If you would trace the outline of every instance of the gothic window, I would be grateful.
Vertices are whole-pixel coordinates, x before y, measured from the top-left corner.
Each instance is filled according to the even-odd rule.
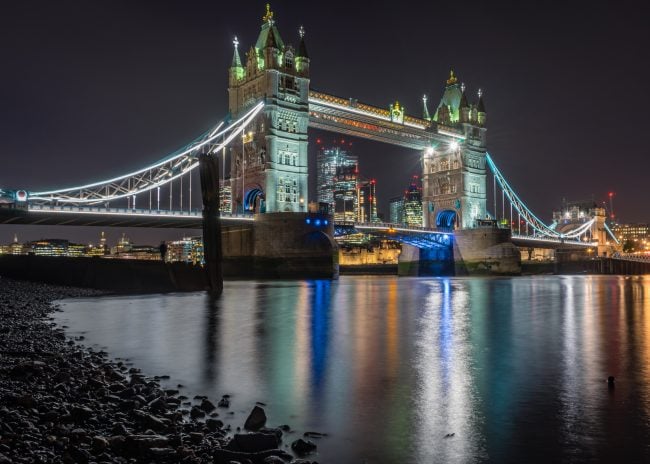
[[[431,172],[436,172],[437,170],[437,163],[433,163],[431,168]]]
[[[294,58],[292,53],[286,53],[285,56],[285,67],[289,68],[293,68],[294,64]]]
[[[459,168],[459,164],[458,160],[454,160],[453,163],[453,169],[457,169]]]
[[[440,161],[440,170],[443,171],[449,170],[449,164],[448,160],[444,159]]]
[[[451,193],[456,193],[457,191],[457,186],[454,184],[452,184],[451,187]]]
[[[295,202],[297,201],[297,181],[295,180],[293,181],[292,192],[292,201]]]
[[[443,184],[441,188],[441,193],[444,194],[449,194],[450,192],[450,185],[448,184]]]
[[[284,201],[284,181],[281,177],[278,182],[277,195],[277,200],[281,202]]]
[[[292,154],[292,163],[290,163],[294,166],[297,166],[297,156],[296,154]]]

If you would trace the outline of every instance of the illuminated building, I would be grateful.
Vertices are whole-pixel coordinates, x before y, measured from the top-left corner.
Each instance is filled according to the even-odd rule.
[[[142,260],[161,260],[160,249],[157,247],[146,245],[134,245],[127,236],[123,234],[117,245],[111,248],[111,254],[104,257],[109,258]]]
[[[14,238],[12,243],[7,245],[0,245],[0,254],[5,254],[20,255],[24,254],[23,245],[18,242],[18,238],[15,233]]]
[[[232,209],[232,192],[229,180],[226,179],[221,181],[220,190],[220,199],[219,197],[220,205],[220,211],[223,213],[231,213]]]
[[[404,197],[395,197],[389,200],[389,222],[393,224],[400,224],[400,225],[404,223]]]
[[[334,201],[334,209],[333,213],[335,222],[356,222],[358,215],[357,190],[358,171],[356,165],[345,165],[336,167],[336,172],[333,183],[334,187],[333,193]]]
[[[422,198],[425,213],[424,224],[429,227],[453,227],[470,228],[476,226],[476,221],[486,217],[486,109],[482,91],[478,89],[476,102],[470,102],[465,87],[452,70],[446,83],[443,95],[433,117],[429,117],[426,98],[423,99],[423,118],[434,121],[440,131],[457,131],[464,135],[455,140],[425,150],[422,157],[423,190]]]
[[[170,241],[166,242],[167,247],[165,259],[166,262],[182,262],[196,264],[203,264],[204,260],[203,255],[203,248],[202,237],[185,237],[180,240]]]
[[[615,224],[612,228],[615,235],[620,241],[633,240],[650,240],[650,224]]]
[[[345,150],[345,145],[342,146],[320,147],[317,156],[317,202],[329,205],[329,211],[332,215],[335,209],[334,190],[336,189],[335,184],[340,168],[349,167],[354,166],[355,170],[358,163],[357,157]],[[316,143],[320,143],[319,139]],[[342,144],[346,141],[342,140]]]
[[[650,251],[650,224],[614,224],[612,227],[612,231],[619,241],[623,246],[623,251],[627,252],[631,252],[635,251],[640,252]]]
[[[310,59],[306,49],[304,29],[300,28],[297,48],[283,41],[273,13],[268,6],[256,42],[246,49],[245,62],[240,57],[238,39],[233,40],[234,52],[228,72],[229,84],[229,110],[234,120],[238,118],[251,108],[252,103],[264,99],[266,103],[264,110],[251,123],[242,138],[231,146],[230,181],[232,192],[232,212],[306,212],[308,201],[308,141],[307,130],[309,123],[309,75]]]
[[[412,227],[422,227],[423,223],[422,194],[422,188],[421,188],[418,176],[413,176],[413,179],[405,193],[403,211],[403,221],[405,225]]]
[[[24,253],[39,256],[60,257],[69,256],[69,250],[72,245],[73,254],[77,252],[79,246],[86,248],[82,245],[70,244],[69,240],[61,239],[41,239],[43,240],[34,241],[26,243],[23,247]]]
[[[109,250],[106,241],[105,233],[101,232],[100,240],[98,246],[96,247],[91,244],[88,247],[87,252],[87,256],[94,256],[99,257],[104,256],[109,253]]]
[[[362,223],[367,222],[378,222],[376,192],[376,182],[374,179],[367,181],[359,181],[357,188],[357,221]]]

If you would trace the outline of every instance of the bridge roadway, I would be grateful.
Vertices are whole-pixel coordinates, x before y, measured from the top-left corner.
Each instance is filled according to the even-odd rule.
[[[29,205],[26,210],[0,209],[0,224],[31,225],[56,225],[79,226],[122,227],[167,228],[202,229],[202,214],[200,210],[181,211],[115,208],[99,206],[41,205]],[[446,242],[452,231],[420,227],[406,227],[401,225],[388,223],[342,223],[335,225],[336,229],[369,233],[375,233],[383,236],[400,235],[423,236],[435,237],[435,241]],[[525,248],[531,247],[540,248],[570,248],[581,249],[598,246],[596,243],[554,239],[539,237],[524,236],[514,234],[511,241],[517,246]],[[221,214],[224,226],[253,224],[254,216],[246,214]]]

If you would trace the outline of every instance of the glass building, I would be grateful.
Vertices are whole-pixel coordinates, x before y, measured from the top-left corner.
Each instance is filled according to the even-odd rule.
[[[357,188],[357,209],[358,207],[357,221],[362,223],[373,222],[378,222],[376,191],[376,180],[371,180],[359,181]]]
[[[393,224],[397,224],[404,225],[404,197],[394,197],[389,200],[389,222]]]
[[[405,224],[410,227],[422,227],[423,223],[422,193],[422,189],[419,177],[414,175],[413,178],[404,197],[404,208],[403,206],[404,215],[403,220]]]
[[[318,203],[326,203],[329,207],[330,214],[334,214],[335,210],[335,190],[339,191],[338,196],[342,212],[345,206],[350,206],[341,202],[345,201],[350,202],[346,194],[342,193],[348,190],[347,185],[341,185],[346,182],[344,178],[351,174],[349,169],[341,169],[352,167],[357,171],[358,162],[358,158],[347,151],[345,145],[336,145],[329,147],[320,146],[317,156],[317,172],[316,179],[317,199]],[[356,184],[352,189],[352,196],[355,195]]]

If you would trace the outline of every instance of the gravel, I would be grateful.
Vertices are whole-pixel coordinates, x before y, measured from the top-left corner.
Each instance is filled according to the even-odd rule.
[[[268,428],[261,425],[259,418],[265,413],[256,405],[251,420],[256,426],[254,433],[232,433],[218,418],[223,401],[216,406],[206,396],[189,407],[181,391],[162,388],[157,378],[143,376],[138,369],[109,358],[106,353],[81,346],[66,337],[62,329],[55,326],[49,314],[56,309],[51,302],[64,298],[100,295],[97,291],[9,280],[0,277],[0,464],[29,462],[58,463],[129,463],[134,462],[243,464],[292,463],[314,463],[304,457],[316,451],[314,443],[296,439],[293,443],[283,443],[283,439],[290,427]],[[290,453],[291,448],[300,458]]]

